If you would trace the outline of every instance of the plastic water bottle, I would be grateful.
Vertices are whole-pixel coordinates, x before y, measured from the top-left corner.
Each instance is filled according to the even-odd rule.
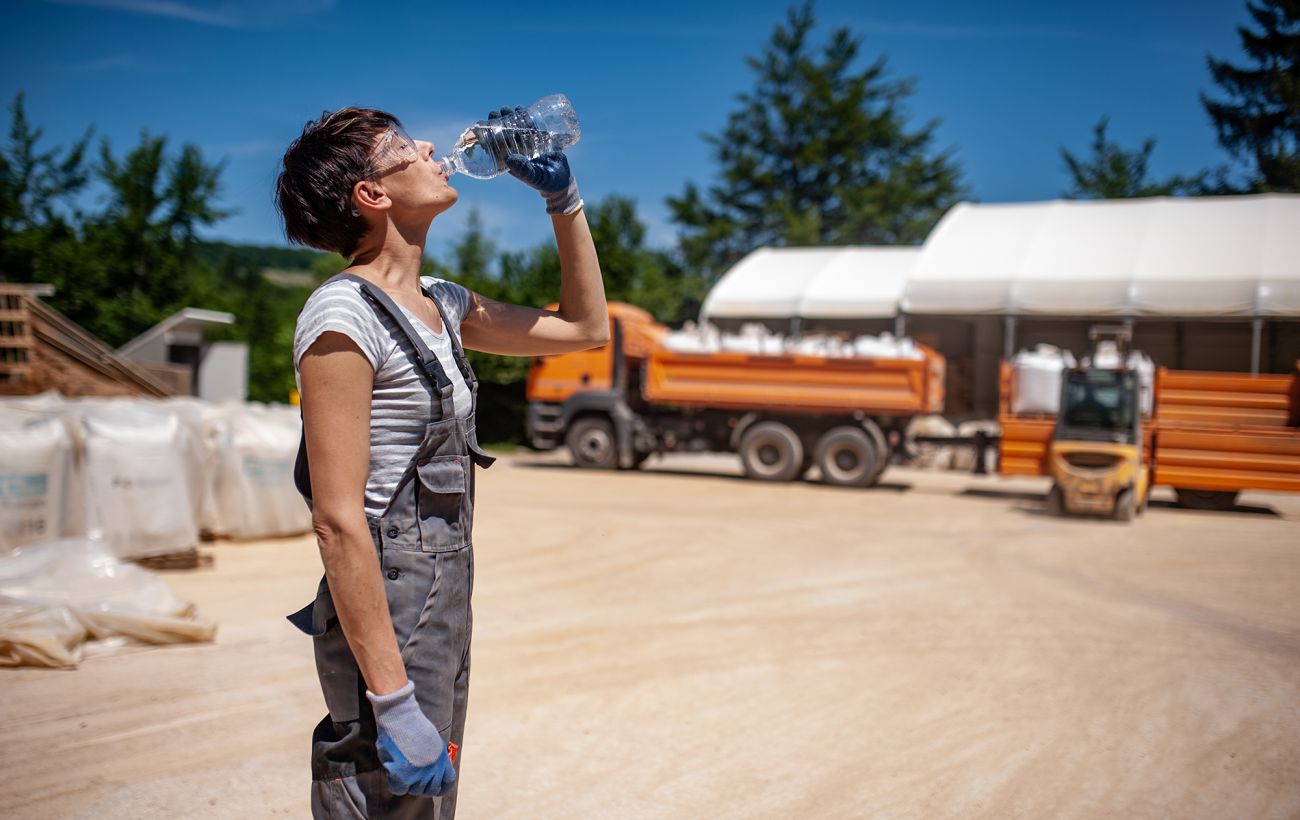
[[[512,114],[497,120],[479,122],[464,131],[450,154],[439,160],[449,174],[460,173],[479,179],[490,179],[507,171],[505,159],[508,154],[517,153],[533,158],[555,151],[565,150],[579,141],[581,134],[578,118],[568,98],[562,94],[554,94],[543,98],[526,108],[523,114]],[[494,136],[489,142],[482,139],[487,135]],[[493,149],[499,149],[500,156]]]

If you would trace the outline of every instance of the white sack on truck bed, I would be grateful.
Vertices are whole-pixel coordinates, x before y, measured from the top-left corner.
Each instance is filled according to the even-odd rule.
[[[120,561],[108,544],[94,539],[78,538],[28,544],[0,558],[0,666],[74,667],[80,662],[87,641],[118,641],[149,644],[213,641],[217,625],[198,616],[195,605],[177,599],[160,579],[138,566]]]

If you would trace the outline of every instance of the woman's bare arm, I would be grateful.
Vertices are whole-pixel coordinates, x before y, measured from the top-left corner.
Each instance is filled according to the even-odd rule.
[[[470,309],[460,325],[464,347],[494,354],[524,356],[555,354],[598,347],[609,340],[609,324],[603,281],[596,252],[585,214],[581,210],[569,215],[555,214],[552,218],[561,265],[560,301],[556,311],[499,302],[472,292]]]
[[[407,680],[390,617],[378,558],[364,512],[364,493],[369,467],[370,413],[373,368],[355,343],[342,333],[325,332],[311,345],[300,361],[303,421],[309,461],[313,504],[313,523],[325,572],[341,626],[370,691],[383,695],[401,688]]]

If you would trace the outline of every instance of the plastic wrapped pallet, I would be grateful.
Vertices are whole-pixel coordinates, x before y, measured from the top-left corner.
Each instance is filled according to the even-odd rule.
[[[203,482],[203,462],[196,458],[186,430],[177,417],[163,405],[120,401],[94,404],[83,411],[80,426],[84,438],[81,470],[86,508],[86,530],[92,537],[102,537],[120,558],[128,559],[188,550],[196,546],[198,539],[198,514]]]
[[[217,513],[223,534],[242,539],[273,537],[303,533],[311,529],[311,514],[293,483],[293,471],[300,439],[300,421],[296,412],[290,408],[244,405],[229,407],[224,417],[214,484]]]
[[[948,445],[928,443],[915,443],[912,449],[910,465],[918,467],[937,469],[949,469],[952,463],[954,447]],[[909,421],[904,436],[904,441],[913,441],[916,436],[937,437],[953,437],[956,433],[956,426],[940,415],[915,416]]]
[[[58,417],[11,409],[0,409],[0,469],[0,556],[24,544],[62,536],[67,531],[66,510],[67,496],[66,489],[73,458],[72,444],[64,425]]]
[[[210,641],[215,637],[216,625],[199,617],[193,605],[177,599],[160,579],[137,566],[121,562],[107,544],[89,537],[32,543],[0,558],[0,666],[76,667],[88,641],[116,641],[152,644]]]
[[[1013,382],[1011,394],[1011,410],[1013,414],[1056,414],[1059,410],[1061,385],[1064,369],[1075,366],[1075,360],[1071,353],[1046,344],[1040,344],[1032,351],[1021,350],[1012,360]]]

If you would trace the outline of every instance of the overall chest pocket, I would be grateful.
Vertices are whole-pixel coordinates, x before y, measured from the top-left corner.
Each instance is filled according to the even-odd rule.
[[[467,457],[461,455],[432,456],[417,464],[418,485],[416,495],[416,513],[420,535],[420,548],[424,551],[437,551],[461,548],[468,542],[467,536],[471,525],[467,490],[470,465]]]

